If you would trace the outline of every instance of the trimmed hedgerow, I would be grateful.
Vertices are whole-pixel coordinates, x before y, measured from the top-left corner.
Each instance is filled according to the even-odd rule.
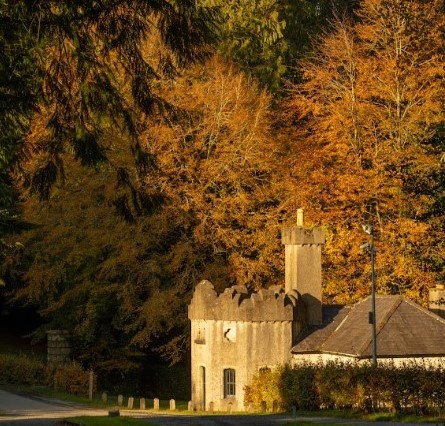
[[[7,384],[15,384],[34,385],[43,383],[45,380],[45,363],[41,360],[23,355],[5,354],[0,354],[0,383]]]
[[[89,373],[84,371],[80,365],[74,362],[56,367],[48,365],[47,363],[40,359],[24,355],[4,354],[0,354],[0,384],[31,385],[53,386],[58,390],[60,390],[75,394],[88,394],[89,378]]]
[[[325,364],[304,364],[280,367],[267,373],[259,373],[246,388],[245,404],[253,403],[256,408],[261,401],[267,401],[269,406],[271,399],[277,401],[282,409],[290,409],[293,405],[298,409],[310,410],[317,409],[351,409],[366,412],[386,410],[399,413],[431,414],[435,415],[443,413],[445,408],[445,367],[412,362],[397,367],[393,364],[381,365],[375,368],[368,364],[329,362]]]

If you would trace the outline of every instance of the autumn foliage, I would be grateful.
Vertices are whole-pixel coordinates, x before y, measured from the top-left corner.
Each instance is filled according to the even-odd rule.
[[[35,304],[53,327],[68,327],[79,341],[79,351],[90,364],[100,362],[101,368],[112,369],[120,362],[120,368],[137,359],[140,348],[155,349],[172,361],[177,361],[188,346],[186,308],[193,286],[204,277],[210,280],[221,290],[228,285],[243,284],[253,288],[281,282],[281,250],[279,241],[278,206],[285,197],[282,182],[271,168],[280,156],[279,146],[271,136],[270,96],[252,80],[217,58],[213,58],[203,67],[197,66],[174,80],[166,79],[158,88],[159,94],[177,107],[179,118],[158,119],[141,115],[138,141],[150,163],[142,172],[133,166],[125,137],[116,135],[111,127],[106,136],[111,164],[95,169],[86,169],[66,156],[66,184],[56,187],[48,201],[42,202],[31,198],[24,205],[26,219],[38,226],[22,236],[27,248],[25,255],[26,284],[16,292],[16,298]],[[129,178],[139,188],[129,191],[128,185],[118,186],[112,177],[117,166],[126,170]]]
[[[434,278],[434,273],[442,268],[443,248],[440,239],[441,231],[435,219],[443,213],[434,210],[440,184],[434,177],[441,175],[440,148],[434,138],[444,117],[442,110],[444,67],[441,32],[445,21],[438,2],[364,0],[358,13],[359,21],[336,20],[332,33],[321,38],[314,56],[300,63],[304,82],[291,87],[287,107],[292,120],[298,120],[301,155],[294,163],[299,178],[308,183],[302,195],[303,203],[317,220],[328,227],[326,295],[340,302],[356,300],[369,292],[364,257],[359,248],[360,242],[367,237],[360,229],[364,223],[373,223],[378,239],[378,289],[386,293],[401,293],[421,302]]]
[[[44,327],[68,328],[73,334],[75,355],[86,365],[108,371],[127,371],[138,364],[145,351],[155,350],[171,362],[179,360],[188,346],[187,306],[195,283],[208,278],[219,290],[237,283],[253,289],[284,283],[280,227],[295,223],[296,208],[305,208],[306,225],[322,226],[328,238],[323,253],[324,301],[348,304],[370,294],[369,257],[360,247],[367,237],[361,226],[369,222],[375,229],[377,286],[380,293],[402,294],[423,304],[429,288],[443,272],[445,254],[443,242],[444,229],[443,110],[445,67],[443,52],[444,11],[440,1],[365,0],[344,8],[352,14],[336,18],[313,45],[285,47],[286,29],[280,13],[291,10],[294,16],[315,20],[327,11],[304,2],[283,6],[267,1],[257,3],[274,9],[267,26],[256,28],[265,37],[253,46],[225,39],[219,47],[225,59],[215,54],[198,64],[185,61],[162,32],[162,16],[181,20],[181,12],[167,8],[164,15],[146,14],[137,36],[137,60],[131,62],[131,48],[123,58],[117,54],[132,40],[122,34],[123,46],[109,47],[105,56],[81,57],[82,46],[72,42],[70,33],[60,33],[59,56],[38,64],[47,67],[46,81],[47,99],[36,104],[24,140],[27,154],[12,176],[22,198],[23,219],[34,226],[21,234],[20,264],[11,260],[6,272],[15,301],[34,304],[47,321]],[[273,97],[263,86],[271,76],[275,90],[282,74],[281,56],[294,51],[311,53],[299,61],[285,95]],[[80,22],[77,30],[90,45],[100,46],[109,29],[91,35]],[[104,22],[127,22],[132,13],[116,8],[114,17],[101,16]],[[210,51],[204,37],[188,59],[198,59]],[[202,19],[213,10],[194,8],[200,31],[208,27]],[[231,25],[238,2],[229,2],[225,25]],[[238,29],[246,39],[250,21]],[[302,39],[306,40],[313,30],[302,27]],[[169,24],[167,33],[176,34],[177,28]],[[43,202],[29,189],[39,189]],[[253,75],[266,76],[260,85]],[[145,64],[140,75],[133,68]],[[230,26],[220,32],[232,35]],[[269,37],[281,40],[276,47]],[[257,58],[267,50],[269,58]],[[250,62],[259,66],[249,72]]]

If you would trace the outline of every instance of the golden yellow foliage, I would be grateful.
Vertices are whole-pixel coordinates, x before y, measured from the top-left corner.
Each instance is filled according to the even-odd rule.
[[[287,104],[289,116],[299,119],[300,133],[297,137],[300,154],[292,166],[298,179],[305,181],[307,187],[296,189],[312,217],[329,228],[326,267],[327,273],[326,294],[329,299],[340,302],[358,299],[368,293],[369,278],[363,273],[369,271],[369,263],[357,248],[366,236],[361,230],[361,224],[372,223],[377,233],[378,289],[383,292],[404,294],[421,301],[443,265],[444,249],[440,232],[431,225],[439,213],[434,206],[440,191],[440,179],[435,180],[443,170],[440,160],[440,147],[430,142],[445,118],[443,111],[445,64],[441,53],[443,44],[441,34],[445,18],[439,2],[364,0],[358,12],[360,19],[357,23],[349,21],[336,21],[332,32],[321,39],[314,56],[302,62],[303,82],[291,87]],[[435,246],[437,253],[431,257],[431,245]]]

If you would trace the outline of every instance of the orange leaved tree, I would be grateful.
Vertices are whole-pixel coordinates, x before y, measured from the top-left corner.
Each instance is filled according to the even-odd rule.
[[[443,111],[445,64],[442,52],[443,46],[442,31],[445,19],[440,1],[362,0],[356,23],[341,19],[334,22],[332,32],[320,40],[313,57],[300,63],[303,76],[302,84],[291,86],[287,105],[289,114],[298,124],[300,134],[298,176],[308,183],[299,190],[305,204],[321,222],[328,226],[326,290],[329,297],[337,301],[348,301],[369,293],[369,277],[364,272],[369,269],[366,258],[359,250],[360,241],[367,238],[361,228],[364,223],[373,223],[377,239],[378,288],[382,292],[399,293],[421,300],[443,265],[443,227],[439,225],[442,212],[440,208],[443,173],[440,156],[443,144],[440,131],[445,115]]]

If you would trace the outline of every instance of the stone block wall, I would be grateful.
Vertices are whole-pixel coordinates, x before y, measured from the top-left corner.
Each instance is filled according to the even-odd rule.
[[[47,332],[47,359],[48,363],[57,364],[61,364],[66,363],[70,361],[70,357],[71,351],[69,340],[68,341],[69,333],[65,330],[51,330]]]

